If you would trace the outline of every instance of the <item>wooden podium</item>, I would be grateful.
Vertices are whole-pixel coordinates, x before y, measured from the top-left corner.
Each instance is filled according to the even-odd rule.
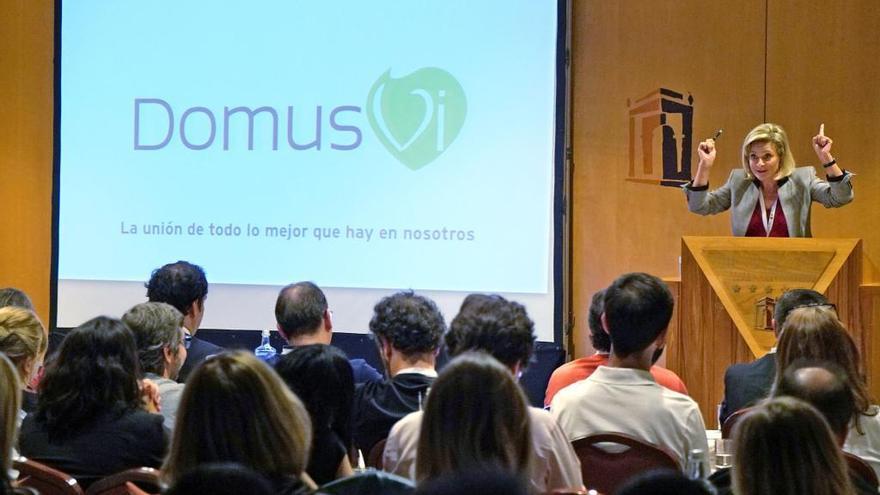
[[[788,289],[809,288],[824,294],[836,305],[841,319],[852,333],[864,357],[869,356],[869,340],[860,323],[859,292],[862,276],[861,239],[708,237],[682,237],[681,285],[671,284],[677,299],[667,343],[666,365],[684,380],[692,397],[699,403],[707,428],[717,428],[717,406],[723,398],[723,378],[725,369],[735,362],[749,362],[767,353],[776,344],[773,332],[763,328],[764,316],[763,300],[767,297],[776,299]]]

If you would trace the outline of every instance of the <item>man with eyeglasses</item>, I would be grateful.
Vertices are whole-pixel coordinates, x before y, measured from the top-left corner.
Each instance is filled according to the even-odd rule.
[[[726,370],[724,379],[725,391],[719,414],[719,421],[722,425],[730,415],[739,410],[748,407],[769,396],[770,390],[776,371],[776,349],[774,346],[766,355],[750,363],[733,364]],[[793,289],[784,293],[776,303],[773,319],[771,325],[777,340],[787,317],[791,311],[799,307],[822,305],[828,305],[833,307],[823,295],[813,290],[807,289]]]
[[[178,405],[185,385],[175,381],[187,356],[185,333],[182,326],[184,318],[182,314],[169,304],[149,302],[136,305],[123,315],[122,321],[131,330],[135,337],[140,365],[145,378],[151,380],[157,385],[161,403],[161,413],[164,418],[163,425],[169,432],[173,431]]]

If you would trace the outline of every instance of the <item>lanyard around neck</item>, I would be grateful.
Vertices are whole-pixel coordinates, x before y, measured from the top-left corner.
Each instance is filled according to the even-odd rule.
[[[759,200],[762,220],[766,233],[766,237],[769,237],[771,232],[778,206],[778,192],[777,195],[777,199],[770,205],[770,213],[768,214],[763,192],[759,190]]]

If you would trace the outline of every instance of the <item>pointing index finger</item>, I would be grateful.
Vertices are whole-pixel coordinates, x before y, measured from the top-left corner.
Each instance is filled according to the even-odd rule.
[[[820,126],[819,131],[819,135],[823,137],[825,136],[824,127],[824,123],[821,123]]]

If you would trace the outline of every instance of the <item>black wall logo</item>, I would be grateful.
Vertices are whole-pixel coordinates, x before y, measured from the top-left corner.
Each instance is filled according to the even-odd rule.
[[[693,122],[693,97],[689,93],[686,99],[683,94],[664,88],[660,88],[647,95],[634,101],[627,99],[627,104],[629,111],[629,159],[628,181],[656,184],[664,186],[679,187],[691,179],[692,128]],[[661,165],[656,163],[656,157],[661,157]]]

